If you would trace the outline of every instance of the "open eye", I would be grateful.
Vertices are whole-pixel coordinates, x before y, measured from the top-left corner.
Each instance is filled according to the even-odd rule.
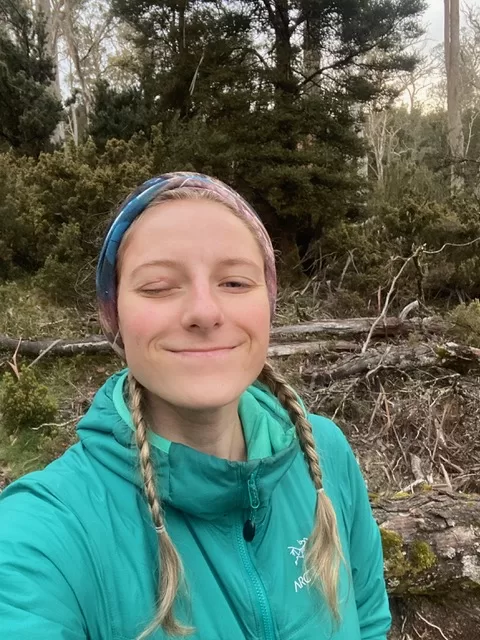
[[[233,288],[237,289],[238,288],[247,288],[251,285],[250,284],[244,281],[236,280],[229,280],[221,284],[225,287],[228,288]]]

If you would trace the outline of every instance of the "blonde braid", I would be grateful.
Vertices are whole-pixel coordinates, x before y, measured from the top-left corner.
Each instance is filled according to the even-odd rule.
[[[161,563],[159,584],[158,609],[155,618],[144,632],[136,640],[144,640],[160,626],[169,636],[184,636],[192,633],[193,629],[183,626],[174,617],[174,604],[183,574],[182,562],[165,527],[164,516],[156,486],[156,479],[147,434],[147,426],[144,418],[143,403],[144,396],[143,388],[130,372],[128,378],[129,403],[134,426],[141,471],[144,483],[144,489],[149,509],[158,538]]]
[[[305,416],[304,410],[300,404],[297,396],[281,375],[275,371],[271,364],[266,362],[258,380],[267,385],[283,406],[288,412],[295,427],[298,439],[307,465],[308,471],[317,493],[315,522],[314,529],[310,537],[305,562],[313,580],[325,596],[334,619],[338,623],[340,619],[338,599],[338,586],[340,562],[343,558],[338,531],[336,516],[332,503],[323,489],[321,468],[316,448],[311,425]]]

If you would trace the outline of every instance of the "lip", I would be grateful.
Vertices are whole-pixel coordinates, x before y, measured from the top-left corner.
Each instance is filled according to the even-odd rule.
[[[175,355],[186,357],[197,358],[203,358],[201,357],[210,358],[221,357],[227,355],[233,351],[237,347],[216,347],[218,348],[206,349],[198,349],[176,350],[169,351]]]

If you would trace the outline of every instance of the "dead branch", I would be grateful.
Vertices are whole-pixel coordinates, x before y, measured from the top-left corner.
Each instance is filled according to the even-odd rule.
[[[362,353],[365,353],[375,330],[378,324],[382,322],[386,317],[391,298],[394,292],[397,281],[399,280],[403,272],[411,261],[418,257],[424,247],[419,247],[410,257],[405,260],[392,281],[386,297],[384,305],[380,314],[374,321],[371,326],[366,339],[362,348]]]

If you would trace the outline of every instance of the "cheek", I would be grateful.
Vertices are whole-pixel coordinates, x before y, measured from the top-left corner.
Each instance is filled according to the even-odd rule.
[[[269,304],[262,301],[257,304],[245,305],[242,311],[242,318],[245,326],[248,330],[250,334],[263,344],[269,342],[270,330],[270,311]]]
[[[138,299],[134,300],[122,300],[120,296],[118,302],[119,326],[120,332],[124,344],[139,343],[148,338],[153,334],[158,333],[162,323],[150,301]]]

